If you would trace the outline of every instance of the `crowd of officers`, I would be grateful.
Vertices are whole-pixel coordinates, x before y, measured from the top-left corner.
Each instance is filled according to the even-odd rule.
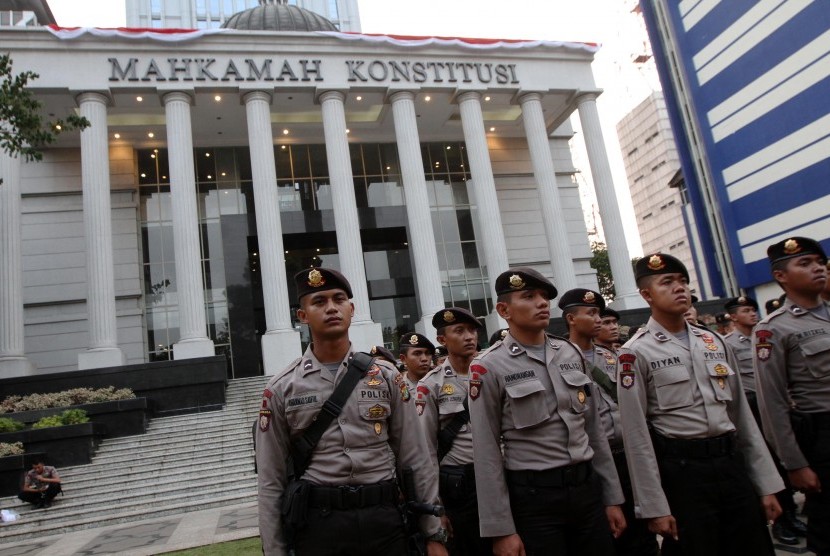
[[[821,556],[830,556],[830,491],[821,487],[830,484],[830,325],[827,257],[819,242],[794,236],[767,248],[773,277],[785,293],[759,323],[757,303],[747,295],[730,299],[725,307],[734,328],[726,337],[688,320],[692,300],[687,269],[674,257],[656,252],[635,263],[636,286],[651,309],[650,319],[620,347],[618,316],[595,290],[573,289],[559,296],[553,283],[532,268],[512,268],[496,277],[497,313],[509,326],[491,336],[489,349],[478,351],[480,321],[465,308],[451,307],[437,311],[432,320],[443,355],[436,361],[436,347],[426,336],[412,331],[401,338],[399,358],[380,347],[371,348],[372,361],[339,404],[338,389],[352,375],[357,349],[348,336],[353,309],[349,281],[334,269],[314,268],[296,274],[300,322],[307,324],[313,341],[303,355],[271,379],[264,393],[256,433],[260,531],[265,555],[412,554],[415,549],[406,531],[399,482],[403,469],[411,474],[412,497],[424,504],[444,507],[444,517],[426,513],[418,518],[424,553],[431,555],[774,555],[768,525],[785,522],[791,534],[806,534],[809,548]],[[569,332],[567,339],[548,334],[551,306],[556,298]],[[807,527],[794,516],[793,489],[806,493]],[[297,450],[304,443],[310,455],[306,465],[296,468]],[[307,439],[318,418],[326,419],[317,438]]]

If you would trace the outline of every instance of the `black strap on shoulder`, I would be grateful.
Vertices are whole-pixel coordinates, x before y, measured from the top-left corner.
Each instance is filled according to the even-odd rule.
[[[596,384],[612,398],[615,403],[618,403],[617,392],[614,384],[606,373],[593,364],[589,364],[591,373],[591,377]]]
[[[314,449],[331,422],[341,413],[344,405],[359,381],[366,373],[374,361],[373,357],[365,353],[356,352],[352,356],[345,374],[312,423],[296,441],[292,442],[291,450],[294,478],[300,479],[308,466]]]
[[[468,399],[466,396],[463,402],[464,409],[455,415],[448,425],[439,431],[438,436],[438,445],[437,454],[439,463],[443,458],[451,449],[456,437],[460,431],[462,427],[468,423],[470,418],[468,404]]]

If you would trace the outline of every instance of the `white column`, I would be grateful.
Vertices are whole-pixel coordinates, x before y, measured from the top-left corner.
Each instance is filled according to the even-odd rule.
[[[564,215],[559,193],[541,102],[541,93],[529,93],[521,96],[519,100],[535,178],[538,188],[544,225],[551,261],[554,282],[559,291],[563,292],[576,288],[577,284]]]
[[[631,259],[627,246],[620,212],[597,109],[595,93],[586,93],[579,96],[576,100],[583,132],[606,241],[611,269],[616,293],[616,297],[612,305],[618,309],[645,307],[645,303],[639,294],[635,283]]]
[[[263,367],[266,375],[277,373],[302,353],[300,333],[292,328],[288,292],[276,175],[276,170],[270,112],[271,95],[263,91],[252,91],[243,96],[246,110],[254,196],[256,207],[256,221],[266,322],[266,331],[262,338]]]
[[[107,97],[101,94],[89,92],[79,95],[80,115],[89,120],[91,126],[81,132],[81,151],[84,225],[86,248],[87,286],[87,306],[89,334],[89,349],[78,354],[78,368],[85,369],[125,365],[125,358],[117,343],[117,328],[115,298],[112,238],[112,227],[107,117]]]
[[[24,356],[24,321],[21,236],[21,214],[20,181],[21,160],[18,155],[13,157],[0,149],[0,379],[33,374],[35,369],[31,362]]]
[[[184,359],[216,355],[214,345],[207,335],[199,234],[199,224],[196,198],[191,117],[191,97],[183,92],[171,92],[164,95],[163,100],[165,108],[169,163],[176,277],[180,339],[173,347],[174,359]]]
[[[362,350],[383,343],[381,326],[371,321],[368,293],[363,256],[350,155],[348,145],[344,104],[345,94],[339,91],[324,91],[319,98],[322,108],[322,115],[331,189],[339,259],[341,270],[352,286],[355,311],[350,332],[350,338],[357,349]]]
[[[481,104],[481,93],[474,91],[470,91],[459,94],[458,99],[465,142],[476,199],[479,227],[482,237],[476,239],[483,252],[489,281],[489,290],[494,307],[496,302],[495,281],[498,275],[509,268],[508,260],[495,185],[484,125]],[[486,320],[487,329],[490,334],[499,328],[507,327],[505,323],[494,309]]]
[[[445,307],[442,288],[438,272],[428,270],[438,268],[438,258],[427,192],[414,103],[414,94],[410,91],[397,91],[390,96],[393,113],[399,159],[401,167],[409,232],[409,247],[413,254],[421,317],[416,326],[417,331],[434,340],[436,331],[430,322],[434,314]]]

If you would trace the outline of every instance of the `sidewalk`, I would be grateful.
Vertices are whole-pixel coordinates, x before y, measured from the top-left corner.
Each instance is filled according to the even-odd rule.
[[[256,502],[240,505],[211,509],[155,519],[71,532],[33,540],[0,545],[0,556],[68,556],[72,555],[89,556],[112,555],[127,556],[147,556],[176,550],[258,536]]]

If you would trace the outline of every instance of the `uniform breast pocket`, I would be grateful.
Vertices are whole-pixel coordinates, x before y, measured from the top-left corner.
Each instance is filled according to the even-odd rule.
[[[439,401],[439,413],[441,416],[452,415],[462,412],[464,409],[463,402],[459,402],[447,400],[448,401]]]
[[[734,398],[729,381],[730,377],[734,376],[734,371],[724,362],[717,362],[711,361],[707,363],[707,371],[714,390],[715,399],[719,401],[730,401]]]
[[[534,426],[548,419],[550,415],[545,398],[545,388],[539,380],[530,380],[506,386],[512,418],[515,428],[520,429]]]
[[[658,403],[658,407],[663,410],[667,410],[684,407],[691,405],[693,401],[692,388],[689,374],[685,367],[678,366],[661,369],[652,373],[652,380],[654,385]]]
[[[806,365],[811,375],[818,379],[830,379],[830,336],[824,335],[814,337],[800,344],[800,348],[805,358]]]
[[[568,387],[568,393],[570,397],[572,410],[578,414],[584,412],[587,406],[588,396],[588,386],[591,382],[588,376],[581,372],[577,371],[571,372],[562,372],[561,375]]]
[[[370,445],[377,442],[386,441],[388,438],[388,419],[391,413],[391,407],[389,401],[362,401],[358,403],[361,418],[360,425],[366,429],[356,437],[366,439],[366,445]]]
[[[292,397],[287,398],[285,410],[286,418],[290,428],[293,430],[303,430],[311,424],[322,407],[322,402],[318,393],[308,393]]]

